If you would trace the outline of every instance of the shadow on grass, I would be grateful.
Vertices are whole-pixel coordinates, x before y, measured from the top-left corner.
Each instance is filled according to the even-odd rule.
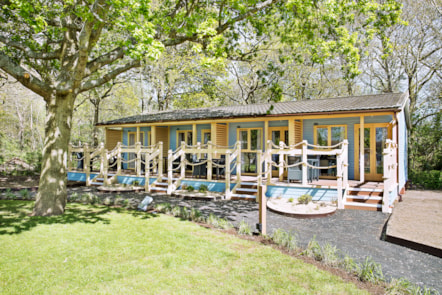
[[[75,204],[70,203],[66,208],[64,215],[46,217],[34,216],[29,216],[32,212],[34,202],[24,201],[0,201],[0,235],[10,235],[19,234],[24,231],[28,231],[39,225],[84,223],[85,224],[94,224],[99,222],[105,224],[109,224],[111,220],[103,216],[110,212],[131,214],[134,218],[146,219],[156,217],[156,215],[137,211],[131,211],[121,208],[114,208],[99,206],[94,206]]]

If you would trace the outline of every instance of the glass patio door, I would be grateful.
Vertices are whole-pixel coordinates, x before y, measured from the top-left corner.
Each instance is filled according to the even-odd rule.
[[[364,139],[363,143],[364,161],[364,168],[365,180],[374,181],[381,181],[383,176],[383,151],[387,139],[391,139],[391,131],[386,124],[381,125],[377,124],[367,124],[364,127]],[[355,141],[358,142],[355,157],[355,163],[359,163],[360,138],[359,136],[361,127],[357,126],[355,134]],[[355,172],[356,178],[359,178],[359,167],[355,167]]]
[[[128,135],[128,144],[130,147],[134,147],[136,142],[137,142],[136,137],[136,132],[129,132]],[[140,137],[140,141],[143,147],[144,145],[144,132],[141,132],[139,133]],[[128,158],[128,160],[132,160],[136,158],[136,154],[134,153],[129,153]],[[135,161],[133,161],[128,164],[128,168],[131,169],[135,169]]]
[[[285,143],[285,145],[289,145],[288,141],[289,137],[288,132],[288,127],[270,127],[269,129],[272,142],[276,145],[279,145],[281,141]],[[279,164],[279,160],[280,156],[273,153],[272,157],[272,161]],[[279,174],[278,169],[278,167],[272,166],[272,174],[273,176],[277,176]],[[288,171],[284,170],[284,176],[286,176],[287,172]]]
[[[237,137],[240,142],[241,140],[241,173],[250,174],[257,174],[257,155],[256,150],[262,150],[262,130],[254,128],[243,128],[238,130],[238,133]]]

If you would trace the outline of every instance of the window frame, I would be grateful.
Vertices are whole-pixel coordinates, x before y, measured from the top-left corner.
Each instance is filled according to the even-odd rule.
[[[328,134],[327,135],[327,145],[325,146],[332,146],[331,141],[332,143],[332,128],[339,127],[343,127],[344,129],[344,140],[347,139],[348,141],[348,126],[343,124],[339,124],[337,125],[315,125],[314,128],[314,135],[313,133],[314,139],[314,144],[315,146],[318,145],[318,129],[327,129]]]

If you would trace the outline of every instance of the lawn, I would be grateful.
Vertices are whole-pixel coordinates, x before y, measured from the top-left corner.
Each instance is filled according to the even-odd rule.
[[[217,231],[204,228],[190,222],[163,215],[156,215],[118,209],[68,204],[66,214],[56,217],[28,217],[34,202],[16,201],[0,201],[0,294],[175,294],[356,294],[366,294],[354,285],[300,260],[283,254],[269,247]]]

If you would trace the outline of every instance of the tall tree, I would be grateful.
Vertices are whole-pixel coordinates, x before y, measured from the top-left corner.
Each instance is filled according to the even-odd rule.
[[[222,56],[228,51],[233,50],[238,42],[237,28],[247,26],[254,28],[250,32],[257,35],[264,34],[271,30],[279,30],[285,42],[306,42],[316,51],[318,58],[328,58],[331,53],[358,54],[351,50],[355,44],[342,24],[353,21],[355,14],[364,16],[361,28],[377,30],[396,22],[400,14],[400,6],[395,0],[386,0],[379,4],[373,0],[355,1],[295,1],[273,0],[194,1],[102,0],[50,0],[0,0],[0,68],[12,76],[25,86],[43,97],[47,105],[47,113],[41,177],[33,215],[63,214],[66,203],[67,148],[69,141],[75,100],[79,94],[104,84],[120,74],[141,65],[144,58],[157,59],[165,47],[174,46],[187,42],[195,42],[204,52],[213,56]]]

